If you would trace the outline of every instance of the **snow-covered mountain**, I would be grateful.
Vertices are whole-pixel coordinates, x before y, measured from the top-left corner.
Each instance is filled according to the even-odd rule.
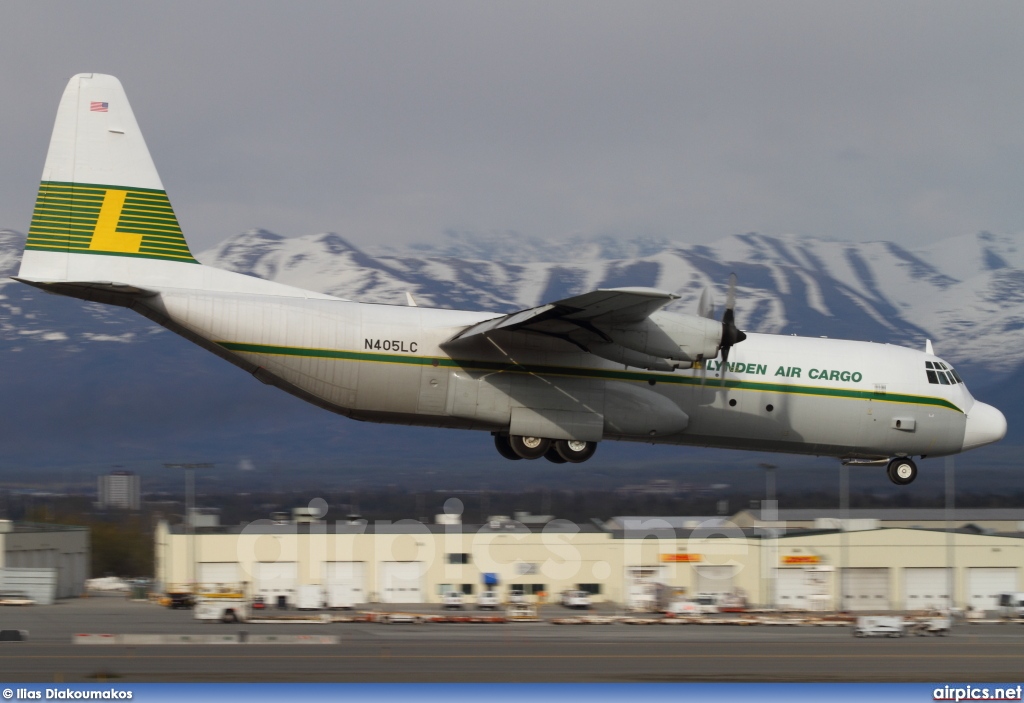
[[[911,251],[889,242],[851,243],[792,236],[736,235],[708,244],[680,245],[654,239],[617,241],[607,238],[577,239],[552,244],[511,234],[476,238],[454,232],[436,246],[419,245],[400,252],[385,248],[371,255],[332,232],[289,238],[262,230],[252,230],[228,239],[197,257],[207,264],[360,301],[403,304],[408,290],[421,305],[509,312],[601,287],[648,286],[670,290],[681,296],[669,309],[692,312],[704,287],[711,286],[721,304],[728,275],[735,271],[739,280],[737,316],[742,328],[762,332],[862,339],[920,346],[930,337],[940,353],[954,362],[1002,375],[1024,364],[1024,238],[984,233],[941,241],[926,249]],[[67,301],[46,296],[6,278],[16,272],[24,237],[7,229],[0,234],[0,342],[7,351],[31,342],[52,343],[71,353],[93,343],[128,343],[158,332],[147,326],[125,325],[124,316],[100,305],[85,305],[85,316]]]
[[[914,252],[889,242],[849,243],[792,236],[736,235],[707,244],[683,245],[652,239],[581,238],[553,243],[507,234],[483,237],[454,233],[435,245],[364,251],[334,233],[289,238],[261,230],[242,233],[197,256],[204,263],[361,301],[404,304],[407,290],[423,305],[508,312],[601,287],[649,286],[670,290],[681,296],[669,309],[694,312],[703,287],[711,285],[721,306],[729,273],[739,276],[737,320],[747,330],[892,342],[920,348],[930,337],[938,353],[956,364],[974,392],[1024,372],[1024,238],[984,233],[939,242]],[[126,310],[46,294],[6,278],[17,273],[24,236],[0,230],[0,399],[0,469],[18,464],[67,462],[69,456],[173,456],[186,461],[226,452],[234,456],[342,447],[345,456],[377,456],[387,428],[347,422],[253,382],[242,372]],[[1015,393],[1002,399],[1014,434],[1018,400]],[[441,435],[423,429],[420,446]]]
[[[715,289],[721,302],[729,273],[735,272],[739,280],[738,319],[744,328],[761,332],[833,336],[921,346],[930,337],[940,352],[954,362],[1005,375],[1024,362],[1024,249],[1021,238],[984,233],[942,241],[927,249],[913,252],[889,242],[851,243],[792,236],[734,235],[709,244],[679,245],[652,239],[621,242],[605,239],[580,239],[551,245],[510,234],[476,238],[454,233],[436,247],[421,245],[402,253],[385,249],[372,256],[333,233],[289,238],[257,229],[232,238],[198,257],[208,264],[362,301],[401,304],[408,290],[424,305],[508,312],[601,287],[650,286],[673,291],[682,297],[670,309],[692,312],[705,285]],[[624,252],[636,254],[628,258],[613,258]]]

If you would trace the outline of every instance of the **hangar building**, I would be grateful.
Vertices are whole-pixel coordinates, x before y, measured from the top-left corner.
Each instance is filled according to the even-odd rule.
[[[46,523],[24,523],[0,519],[0,593],[7,595],[26,595],[39,604],[49,604],[56,598],[78,597],[83,593],[85,581],[88,577],[89,553],[89,531],[87,527],[58,525]]]
[[[156,536],[157,583],[167,590],[195,584],[243,584],[251,595],[294,605],[300,585],[319,586],[329,606],[331,593],[345,592],[357,603],[436,603],[447,590],[462,590],[471,602],[481,590],[524,590],[533,601],[556,600],[561,590],[578,589],[590,592],[596,601],[630,603],[656,585],[686,594],[744,594],[751,605],[804,610],[893,611],[953,606],[995,610],[999,593],[1024,590],[1024,531],[999,531],[986,525],[984,511],[957,515],[965,521],[949,529],[932,526],[888,526],[878,518],[861,517],[839,522],[826,516],[826,527],[787,528],[780,521],[762,522],[746,511],[731,518],[630,517],[579,525],[561,519],[533,525],[497,516],[484,525],[468,525],[443,515],[436,525],[416,521],[378,522],[257,521],[246,525],[193,528],[159,524]],[[993,521],[998,528],[1009,526],[1003,519]]]

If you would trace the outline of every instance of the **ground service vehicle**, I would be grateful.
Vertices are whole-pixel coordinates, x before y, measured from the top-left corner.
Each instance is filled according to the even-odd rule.
[[[1008,618],[1024,618],[1024,592],[1019,592],[1015,593],[1004,593],[999,595],[999,612],[1001,617]]]
[[[905,619],[898,616],[862,616],[857,619],[853,634],[858,637],[889,637],[896,638],[904,636]]]
[[[496,591],[492,590],[485,590],[480,593],[477,599],[477,609],[496,609],[500,604],[500,600]]]
[[[199,595],[196,599],[193,619],[207,621],[219,621],[225,623],[246,622],[249,618],[249,600],[240,594],[226,594],[222,595]]]
[[[567,590],[562,593],[561,599],[561,603],[564,607],[578,609],[589,609],[591,604],[590,597],[586,591],[576,590]]]
[[[464,600],[462,592],[451,590],[444,593],[442,597],[442,604],[445,609],[462,609]]]

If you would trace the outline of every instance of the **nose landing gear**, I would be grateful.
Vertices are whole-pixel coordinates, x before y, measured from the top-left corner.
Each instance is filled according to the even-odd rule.
[[[894,484],[901,485],[907,485],[911,483],[916,479],[918,472],[916,465],[910,458],[902,457],[897,457],[889,462],[887,470],[887,474],[889,478]]]

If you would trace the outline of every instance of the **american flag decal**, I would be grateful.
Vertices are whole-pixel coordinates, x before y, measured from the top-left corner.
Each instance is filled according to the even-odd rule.
[[[90,111],[97,112],[108,112],[108,102],[94,102],[96,101],[90,103]]]

